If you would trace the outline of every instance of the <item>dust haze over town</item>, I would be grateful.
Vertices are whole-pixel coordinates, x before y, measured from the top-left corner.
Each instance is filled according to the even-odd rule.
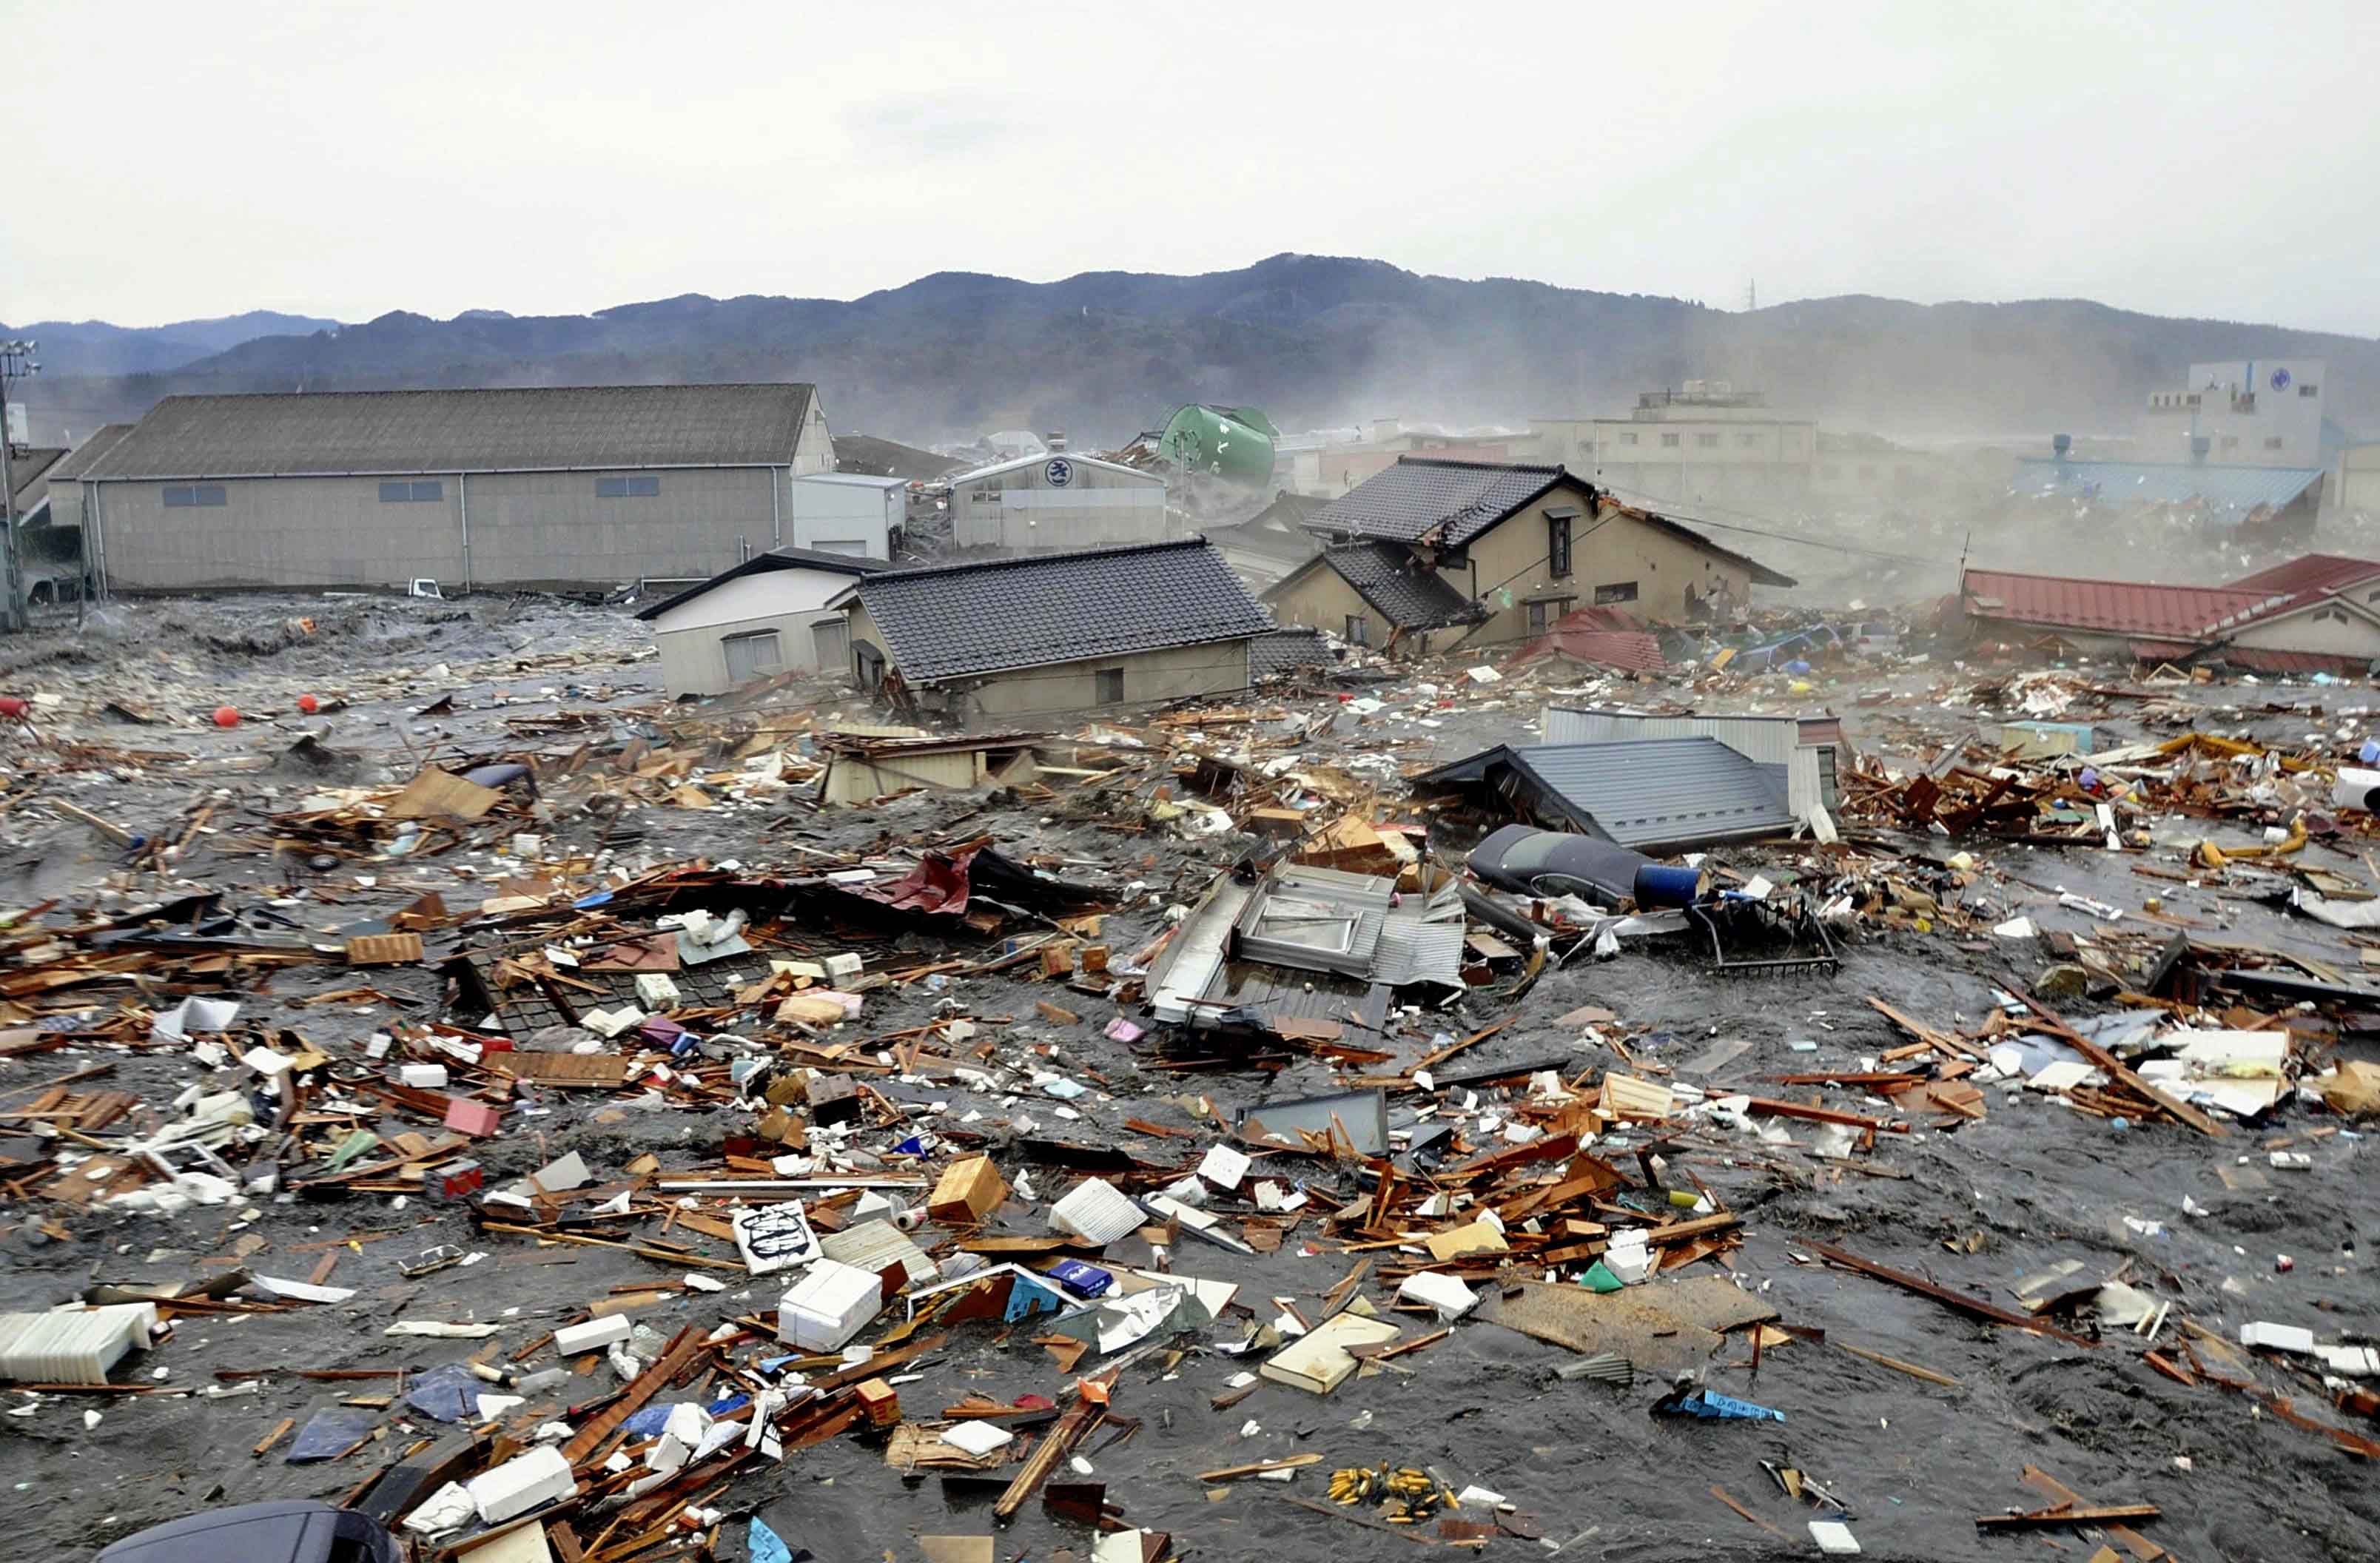
[[[1450,1550],[1520,1557],[2017,1559],[2345,1563],[2380,1533],[2380,1287],[2370,1214],[2380,1052],[2380,8],[2342,0],[2068,4],[1323,5],[1157,13],[1088,5],[141,4],[0,8],[16,171],[0,242],[0,1460],[27,1556],[109,1563],[1166,1563]]]

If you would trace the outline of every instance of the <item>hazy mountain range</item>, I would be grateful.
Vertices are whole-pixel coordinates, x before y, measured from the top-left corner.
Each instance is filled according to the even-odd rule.
[[[136,416],[161,396],[183,393],[686,381],[807,380],[819,382],[832,426],[924,442],[967,439],[992,429],[1066,430],[1080,446],[1111,444],[1156,423],[1184,400],[1256,405],[1287,430],[1342,425],[1386,414],[1465,425],[1622,412],[1639,391],[1703,377],[1765,388],[1772,406],[1839,428],[1907,436],[2128,432],[2150,391],[2176,388],[2192,359],[2325,357],[2334,418],[2350,430],[2380,430],[2380,341],[2259,324],[2155,317],[2076,299],[1925,306],[1858,295],[1729,312],[1670,297],[1602,293],[1504,279],[1472,282],[1415,274],[1379,261],[1281,254],[1238,271],[1187,276],[1090,272],[1047,285],[947,272],[853,300],[688,296],[575,316],[534,317],[476,309],[444,321],[400,311],[351,326],[265,312],[134,331],[96,323],[0,328],[42,338],[45,372],[26,392],[41,435]]]

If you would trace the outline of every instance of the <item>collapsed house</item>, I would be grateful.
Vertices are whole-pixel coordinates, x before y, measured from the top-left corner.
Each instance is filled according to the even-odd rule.
[[[1540,731],[1543,744],[1556,745],[1700,736],[1713,738],[1761,767],[1774,786],[1782,789],[1795,818],[1806,818],[1813,807],[1840,808],[1839,775],[1843,745],[1842,720],[1829,713],[1803,716],[1717,715],[1654,715],[1608,708],[1573,708],[1548,705],[1541,713]]]
[[[1415,777],[1415,788],[1460,794],[1500,817],[1584,833],[1647,854],[1766,838],[1790,832],[1797,822],[1784,789],[1761,764],[1712,736],[1689,736],[1618,742],[1498,745]]]
[[[1357,611],[1342,613],[1336,623],[1319,624],[1354,647],[1408,651],[1427,644],[1429,631],[1483,623],[1488,611],[1466,597],[1451,583],[1396,545],[1365,541],[1326,548],[1263,593],[1264,603],[1293,623],[1306,624],[1325,615],[1328,606],[1344,607],[1343,595],[1351,590],[1359,600]]]
[[[1251,641],[1274,630],[1270,620],[1209,543],[1194,539],[873,574],[862,577],[834,601],[849,614],[851,650],[862,687],[897,706],[964,721],[1165,701],[1245,690],[1251,683]]]
[[[1664,517],[1615,502],[1562,466],[1405,457],[1331,503],[1306,523],[1311,531],[1334,542],[1375,545],[1373,560],[1346,559],[1379,581],[1374,562],[1393,560],[1402,575],[1433,577],[1476,612],[1448,642],[1499,644],[1542,635],[1580,605],[1623,606],[1652,619],[1687,619],[1745,601],[1755,585],[1791,586],[1794,581]],[[1282,621],[1340,632],[1379,611],[1344,569],[1317,564],[1267,594]],[[1431,630],[1418,629],[1399,640],[1419,654],[1431,650]]]
[[[2313,553],[2222,586],[2202,587],[2145,584],[1971,569],[1962,575],[1958,605],[1972,629],[2028,641],[2050,641],[2082,654],[2117,655],[2160,661],[2216,660],[2263,672],[2362,672],[2380,657],[2380,562]]]

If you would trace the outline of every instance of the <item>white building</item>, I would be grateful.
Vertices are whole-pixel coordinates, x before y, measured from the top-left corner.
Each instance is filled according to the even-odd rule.
[[[796,669],[845,670],[849,665],[847,619],[824,606],[862,577],[888,568],[875,561],[832,552],[782,548],[757,555],[701,583],[639,610],[636,617],[652,624],[668,697],[719,695],[762,676]]]
[[[905,521],[907,482],[904,479],[830,472],[795,478],[790,485],[791,544],[797,548],[882,561],[891,560],[895,535],[901,532]]]
[[[1760,393],[1717,381],[1686,381],[1681,389],[1643,392],[1628,418],[1533,418],[1534,461],[1564,466],[1629,503],[1720,500],[1774,500],[1779,493],[1801,494],[1810,489],[1816,449],[1816,428],[1811,421],[1777,418]]]
[[[2216,465],[2302,467],[2328,466],[2329,453],[2323,448],[2325,361],[2309,358],[2277,358],[2192,364],[2182,390],[2151,394],[2146,436],[2152,459],[2167,462],[2199,460]]]
[[[1003,461],[950,479],[952,540],[958,547],[997,548],[1014,551],[1067,551],[1097,546],[1162,541],[1169,536],[1164,476],[1085,456],[1044,454]]]

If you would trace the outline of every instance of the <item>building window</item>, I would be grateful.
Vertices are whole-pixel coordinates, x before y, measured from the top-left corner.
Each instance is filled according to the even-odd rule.
[[[378,485],[380,503],[398,503],[443,502],[443,480],[414,480],[410,481],[382,481]]]
[[[1739,433],[1736,442],[1740,448],[1755,448],[1759,442],[1759,436],[1753,433]]]
[[[2267,450],[2280,450],[2284,448],[2284,439],[2279,436],[2267,436],[2264,442],[2264,448]]]
[[[722,644],[729,682],[733,685],[740,685],[763,674],[781,671],[783,665],[779,633],[773,630],[734,635],[722,637]]]
[[[1556,578],[1568,576],[1572,572],[1572,519],[1567,516],[1548,516],[1548,565],[1549,574]]]
[[[1621,431],[1618,437],[1620,444],[1635,446],[1639,442],[1639,435],[1633,431]]]
[[[1572,611],[1576,600],[1569,597],[1529,600],[1525,605],[1528,630],[1532,634],[1545,633]]]
[[[2313,398],[2319,395],[2318,383],[2308,382],[2300,384],[2297,394],[2302,398]]]
[[[2228,450],[2236,448],[2239,444],[2239,437],[2235,435],[2226,435],[2221,438],[2221,448]]]
[[[1097,703],[1104,705],[1120,704],[1124,698],[1124,670],[1121,668],[1097,670],[1095,674]]]
[[[1597,606],[1610,605],[1636,601],[1639,596],[1638,582],[1631,581],[1597,586],[1593,599]]]
[[[657,497],[660,491],[660,479],[655,474],[610,478],[598,478],[595,481],[595,495],[600,498]]]
[[[1358,647],[1368,647],[1368,619],[1363,614],[1345,615],[1343,638],[1348,644]]]
[[[163,491],[163,503],[165,508],[219,507],[226,504],[225,489],[220,485],[182,485],[165,487]]]
[[[1717,448],[1719,443],[1719,436],[1716,433],[1700,433],[1695,436],[1698,448]]]
[[[1662,446],[1666,448],[1673,448],[1680,445],[1680,436],[1675,433],[1665,432],[1660,437]]]

